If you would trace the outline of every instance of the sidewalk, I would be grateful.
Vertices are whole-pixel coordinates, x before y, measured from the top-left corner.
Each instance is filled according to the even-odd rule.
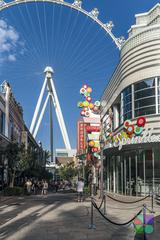
[[[96,225],[96,229],[88,229],[88,225],[90,224],[90,199],[88,199],[83,203],[76,202],[76,194],[70,193],[65,194],[61,193],[56,194],[51,194],[46,197],[44,196],[35,196],[23,197],[12,200],[9,200],[8,205],[0,202],[0,219],[4,219],[0,227],[0,239],[3,240],[51,240],[134,240],[139,239],[135,235],[133,225],[124,227],[114,225],[104,220],[96,210],[94,210],[94,224]],[[107,199],[107,217],[113,221],[121,223],[131,219],[142,207],[142,203],[135,204],[127,206],[123,204]],[[147,239],[158,240],[160,237],[160,222],[159,217],[156,220],[155,231],[152,235],[148,235]],[[156,209],[156,215],[160,215],[160,208],[157,204]],[[99,198],[97,204],[101,204]],[[147,201],[148,206],[150,208],[149,201]]]

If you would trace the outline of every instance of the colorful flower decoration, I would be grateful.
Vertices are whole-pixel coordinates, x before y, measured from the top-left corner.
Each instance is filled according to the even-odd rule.
[[[85,86],[84,84],[82,88],[87,89],[88,87],[89,86],[85,84]]]
[[[89,106],[89,102],[88,101],[84,101],[83,104],[84,107],[88,107]]]
[[[83,102],[78,102],[77,105],[80,109],[81,108],[83,107]]]
[[[136,135],[140,135],[142,133],[143,129],[143,127],[140,127],[136,126],[134,132]]]
[[[139,117],[137,120],[137,126],[140,127],[144,127],[146,123],[146,119],[143,117]]]
[[[92,139],[90,142],[89,140],[89,145],[90,147],[94,147],[95,143]]]
[[[91,100],[93,99],[89,96],[85,98],[87,99],[86,100],[89,102],[93,101]]]
[[[90,87],[89,87],[85,90],[89,93],[93,92],[92,91],[92,88]]]
[[[131,121],[130,120],[126,120],[124,123],[124,128],[128,128],[129,126],[130,124],[131,126]]]
[[[134,125],[129,125],[126,129],[128,135],[132,135],[134,132]]]
[[[95,103],[92,103],[92,97],[90,95],[92,92],[92,88],[85,84],[84,84],[80,90],[80,94],[84,96],[85,98],[86,99],[82,102],[78,102],[77,106],[80,108],[84,108],[83,109],[81,112],[81,116],[88,117],[90,117],[91,113],[95,114],[99,114],[100,110],[100,101],[95,101]]]
[[[80,90],[80,94],[83,94],[81,95],[85,94],[86,90],[85,88],[81,88]]]
[[[109,141],[116,146],[119,141],[122,141],[122,139],[126,139],[131,138],[134,136],[138,136],[142,134],[143,130],[144,127],[146,123],[146,119],[143,117],[139,117],[137,120],[137,124],[135,125],[134,126],[130,120],[126,120],[124,123],[124,130],[117,134],[118,135],[113,136],[113,133],[110,133],[109,136]]]

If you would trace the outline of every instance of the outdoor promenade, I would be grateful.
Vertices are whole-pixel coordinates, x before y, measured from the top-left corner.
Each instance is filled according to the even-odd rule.
[[[126,227],[113,225],[102,218],[102,217],[95,209],[94,214],[94,222],[96,226],[96,229],[88,229],[88,225],[90,224],[90,201],[88,198],[84,203],[76,202],[76,195],[73,193],[53,193],[46,196],[33,196],[1,198],[0,201],[0,240],[7,240],[124,240],[145,239],[143,238],[138,238],[135,233],[132,225]],[[125,222],[130,219],[141,209],[144,202],[140,202],[135,204],[128,204],[128,205],[116,202],[107,198],[107,217],[113,221],[120,223]],[[156,240],[160,239],[160,216],[160,206],[156,205],[155,227],[154,234],[148,235],[146,239]],[[148,207],[150,207],[150,200],[146,201]],[[97,204],[101,202],[98,200]]]

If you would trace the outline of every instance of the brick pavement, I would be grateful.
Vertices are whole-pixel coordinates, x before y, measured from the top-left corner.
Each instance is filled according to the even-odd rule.
[[[94,211],[94,222],[96,226],[96,229],[88,229],[88,225],[90,224],[90,203],[89,199],[82,203],[76,202],[76,195],[71,193],[69,194],[57,193],[59,194],[50,194],[46,197],[42,196],[29,196],[9,199],[0,203],[0,239],[3,240],[56,240],[133,240],[140,239],[135,234],[134,230],[132,225],[125,227],[113,225],[104,220],[98,213]],[[119,222],[125,222],[133,217],[141,208],[143,203],[132,204],[132,205],[121,204],[107,198],[107,216],[114,221]],[[156,205],[156,216],[155,230],[152,235],[148,235],[147,239],[157,240],[160,239],[160,216],[160,206]],[[146,202],[149,208],[150,206],[150,199]]]

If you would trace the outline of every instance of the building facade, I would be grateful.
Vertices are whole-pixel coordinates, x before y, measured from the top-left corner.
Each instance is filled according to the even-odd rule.
[[[8,178],[7,176],[8,170],[7,160],[5,156],[5,150],[8,144],[12,142],[16,142],[20,144],[24,143],[26,150],[29,146],[33,149],[38,153],[38,158],[34,160],[37,161],[36,164],[45,167],[45,155],[42,147],[38,144],[30,133],[28,129],[25,124],[23,117],[23,110],[19,103],[16,100],[12,92],[12,90],[8,82],[4,81],[0,86],[0,190],[3,182],[7,182]]]
[[[148,12],[135,15],[136,22],[128,32],[129,36],[121,50],[119,63],[112,76],[106,89],[105,90],[101,99],[102,108],[101,113],[101,120],[103,127],[103,135],[105,142],[105,147],[103,151],[105,158],[104,162],[105,168],[105,184],[107,190],[116,193],[120,193],[126,195],[145,195],[153,191],[160,195],[160,4],[158,4]]]

